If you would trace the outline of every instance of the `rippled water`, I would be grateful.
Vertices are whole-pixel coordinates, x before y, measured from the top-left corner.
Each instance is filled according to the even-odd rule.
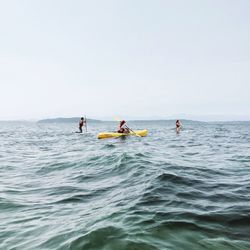
[[[223,123],[214,124],[184,123],[184,129],[177,135],[171,123],[141,123],[131,124],[134,129],[148,129],[150,134],[146,138],[133,137],[97,140],[96,136],[98,132],[114,130],[114,123],[89,124],[89,132],[85,134],[74,134],[72,124],[0,123],[0,239],[0,249],[112,249],[116,250],[133,249],[250,249],[250,123],[227,124]]]

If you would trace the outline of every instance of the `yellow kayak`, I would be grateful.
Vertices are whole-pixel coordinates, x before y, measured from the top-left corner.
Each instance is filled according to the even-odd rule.
[[[125,133],[109,132],[103,132],[98,134],[97,137],[99,139],[110,138],[124,136],[132,135],[136,136],[140,136],[142,137],[147,135],[148,131],[146,129],[144,130],[135,130],[134,132],[130,131],[129,133]]]

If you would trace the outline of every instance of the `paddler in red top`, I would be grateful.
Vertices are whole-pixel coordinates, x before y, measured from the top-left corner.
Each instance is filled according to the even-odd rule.
[[[85,124],[85,121],[83,117],[81,117],[79,124],[79,132],[82,133],[82,128]]]
[[[120,121],[118,128],[118,131],[116,132],[121,133],[128,133],[129,131],[129,130],[126,125],[126,121],[125,120],[121,120],[123,121]]]

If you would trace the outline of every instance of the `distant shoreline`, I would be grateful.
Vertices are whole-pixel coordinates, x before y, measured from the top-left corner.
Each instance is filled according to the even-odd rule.
[[[0,122],[5,123],[14,123],[18,122],[27,123],[41,123],[45,124],[54,123],[78,123],[80,118],[78,117],[73,117],[67,118],[63,117],[60,117],[56,118],[52,118],[37,120],[0,120]],[[184,119],[179,118],[182,122],[195,123],[250,123],[250,120],[210,120],[206,121],[204,120]],[[158,122],[175,122],[175,119],[171,118],[167,119],[127,119],[128,122],[145,122],[149,123]],[[112,120],[108,120],[88,119],[87,117],[87,122],[92,123],[98,123],[115,122],[117,121]]]

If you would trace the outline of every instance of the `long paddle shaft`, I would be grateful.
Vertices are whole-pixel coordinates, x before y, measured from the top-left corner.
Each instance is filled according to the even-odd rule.
[[[85,130],[87,134],[87,125],[86,114],[85,116]]]
[[[140,135],[136,133],[126,125],[124,126],[134,134],[139,137],[142,137]]]

